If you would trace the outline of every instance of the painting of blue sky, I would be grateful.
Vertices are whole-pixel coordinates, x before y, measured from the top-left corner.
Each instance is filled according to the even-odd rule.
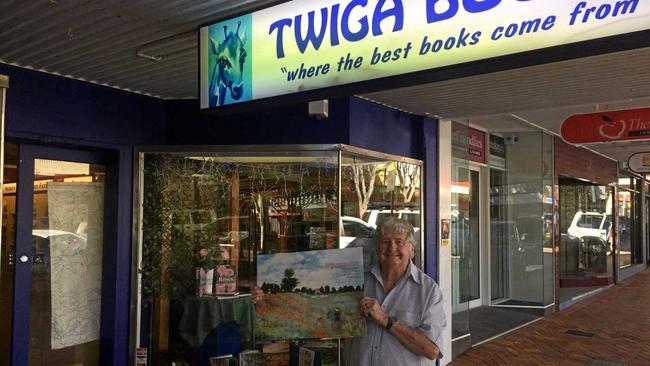
[[[339,288],[345,286],[363,286],[364,275],[363,270],[363,257],[361,248],[348,248],[344,249],[321,250],[289,253],[283,253],[263,255],[258,255],[257,262],[258,273],[257,278],[258,287],[265,283],[281,283],[285,269],[290,268],[295,271],[295,276],[300,282],[299,287],[317,289],[323,286],[327,286]]]

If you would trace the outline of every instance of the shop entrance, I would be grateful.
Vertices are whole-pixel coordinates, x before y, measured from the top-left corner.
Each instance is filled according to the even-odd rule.
[[[95,153],[8,143],[4,170],[3,195],[1,304],[2,318],[11,324],[13,309],[21,309],[13,312],[13,327],[2,327],[5,336],[2,340],[0,365],[95,365],[100,363],[100,335],[103,268],[106,230],[104,222],[105,202],[104,186],[107,163],[105,156]]]
[[[487,278],[483,273],[487,265],[484,259],[485,251],[482,234],[487,218],[483,213],[482,168],[474,164],[462,166],[460,164],[456,167],[457,181],[453,188],[454,201],[457,209],[454,213],[452,223],[453,243],[453,256],[452,263],[454,267],[453,279],[454,285],[454,299],[452,319],[454,336],[454,353],[459,353],[468,348],[474,340],[473,333],[473,311],[484,305],[484,292],[488,287]]]
[[[454,260],[456,261],[457,271],[455,278],[458,284],[457,299],[459,308],[464,309],[476,308],[482,305],[481,293],[483,288],[482,264],[481,229],[483,227],[482,223],[485,219],[481,213],[481,174],[480,167],[474,165],[466,167],[458,167],[459,176],[464,184],[458,186],[457,191],[459,206],[458,219],[453,222],[453,229],[457,234]]]

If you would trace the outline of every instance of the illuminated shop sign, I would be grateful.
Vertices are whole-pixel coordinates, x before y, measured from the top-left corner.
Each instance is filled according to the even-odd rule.
[[[200,28],[200,74],[201,108],[208,108],[431,69],[473,61],[648,29],[650,25],[650,2],[637,0],[594,0],[588,1],[508,0],[294,0],[266,9]]]
[[[563,122],[560,130],[562,138],[569,143],[577,144],[588,143],[595,143],[615,141],[640,140],[650,139],[650,108],[635,109],[603,112],[596,113],[575,115],[568,118]]]

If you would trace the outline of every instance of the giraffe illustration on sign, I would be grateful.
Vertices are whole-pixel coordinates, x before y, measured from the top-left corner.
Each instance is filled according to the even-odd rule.
[[[209,88],[210,106],[221,106],[225,104],[228,93],[233,100],[241,100],[245,88],[244,77],[245,64],[248,56],[245,48],[246,44],[246,32],[240,33],[241,21],[238,21],[236,32],[228,31],[228,25],[223,25],[224,39],[220,42],[214,38],[210,37],[210,51],[212,55],[216,59]]]

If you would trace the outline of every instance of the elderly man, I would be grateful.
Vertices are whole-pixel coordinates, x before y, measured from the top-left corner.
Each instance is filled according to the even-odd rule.
[[[346,342],[345,356],[348,366],[407,365],[434,365],[437,358],[441,358],[442,331],[446,324],[442,303],[442,294],[436,283],[411,262],[414,254],[414,229],[409,223],[397,218],[390,218],[380,224],[376,232],[375,243],[378,262],[365,276],[364,295],[360,302],[360,310],[368,319],[367,324],[368,328],[366,336],[352,339]]]

